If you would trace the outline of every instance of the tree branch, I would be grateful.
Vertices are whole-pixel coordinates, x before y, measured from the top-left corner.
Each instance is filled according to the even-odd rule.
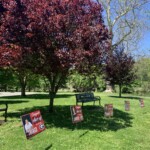
[[[112,24],[113,27],[119,19],[127,14],[127,13],[140,7],[149,2],[147,1],[149,0],[145,0],[144,2],[140,4],[139,3],[135,3],[132,7],[132,4],[130,7],[126,7],[128,8],[115,18]],[[125,3],[127,3],[126,1]]]
[[[112,44],[113,49],[120,44],[126,39],[126,37],[130,35],[132,31],[133,27],[134,26],[130,25],[128,21],[126,19],[125,21],[129,28],[129,31],[120,39],[122,40],[120,40],[116,43],[113,45]]]

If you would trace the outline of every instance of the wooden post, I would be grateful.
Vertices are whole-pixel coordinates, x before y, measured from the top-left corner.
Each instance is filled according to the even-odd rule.
[[[107,117],[112,117],[113,115],[113,104],[105,104],[104,111],[104,116]]]
[[[125,110],[128,111],[130,110],[130,101],[125,101]]]
[[[140,101],[140,106],[143,107],[144,107],[144,100],[142,98],[138,101]]]
[[[7,120],[7,114],[8,104],[6,104],[5,117],[5,123]]]

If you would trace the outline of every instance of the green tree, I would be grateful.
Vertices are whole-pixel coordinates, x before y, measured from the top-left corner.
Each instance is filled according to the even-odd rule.
[[[7,68],[0,68],[0,90],[4,90],[5,92],[9,90],[11,90],[17,87],[18,85],[16,76],[14,75],[12,70]]]
[[[40,82],[41,80],[41,76],[36,74],[33,74],[31,71],[28,76],[26,83],[27,82],[26,90],[27,88],[29,92],[33,90],[33,91],[37,91],[38,88],[38,92],[39,90],[40,92],[42,87]]]
[[[74,88],[76,92],[84,92],[93,91],[97,90],[102,91],[105,89],[105,82],[102,75],[99,74],[95,72],[96,73],[92,73],[92,70],[90,74],[80,74],[76,71],[69,77],[68,81],[70,85]]]
[[[148,93],[150,90],[149,91],[150,87],[150,58],[143,57],[143,58],[138,59],[135,64],[135,68],[136,72],[137,80],[140,86],[141,90],[141,92],[143,92]]]
[[[19,85],[21,89],[21,96],[24,96],[22,97],[26,96],[26,90],[28,89],[29,92],[33,90],[36,91],[37,88],[39,92],[41,90],[43,91],[42,87],[45,86],[45,82],[43,80],[43,77],[38,74],[35,74],[28,69],[20,69],[20,71],[17,67],[17,69],[13,69],[14,72],[18,80]],[[44,84],[42,83],[44,82]]]

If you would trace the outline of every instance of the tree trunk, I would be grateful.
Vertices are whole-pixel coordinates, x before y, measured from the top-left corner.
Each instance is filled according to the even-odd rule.
[[[105,92],[112,93],[114,90],[114,85],[109,82],[111,81],[106,81],[106,88]]]
[[[49,112],[53,112],[54,99],[56,94],[55,92],[51,92],[50,90],[49,95],[50,95],[49,108]]]
[[[26,88],[26,84],[23,84],[22,82],[21,87],[21,96],[24,97],[26,96],[25,90]]]
[[[26,89],[27,81],[27,77],[24,75],[19,75],[19,79],[21,88],[21,96],[24,97],[26,96]]]
[[[122,85],[120,84],[119,84],[119,96],[121,99],[121,94],[122,90],[121,92]]]
[[[29,85],[28,90],[28,92],[31,92],[31,87]]]
[[[16,86],[15,91],[18,92],[18,87],[17,88]]]
[[[7,92],[7,85],[4,86],[4,91]]]
[[[49,78],[49,94],[50,98],[49,105],[49,112],[53,112],[54,101],[56,94],[57,93],[60,86],[62,82],[61,81],[63,80],[61,80],[63,76],[60,76],[60,74],[55,74],[55,76],[54,74],[52,78]]]

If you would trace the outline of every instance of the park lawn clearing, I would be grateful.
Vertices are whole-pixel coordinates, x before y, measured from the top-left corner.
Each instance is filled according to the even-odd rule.
[[[54,103],[54,113],[48,113],[49,96],[45,93],[41,93],[30,95],[22,99],[20,96],[10,96],[0,98],[0,104],[7,102],[8,104],[8,121],[0,126],[0,149],[5,150],[46,150],[50,149],[55,150],[117,150],[150,150],[150,106],[150,98],[148,97],[144,98],[145,107],[141,108],[139,104],[139,97],[128,95],[123,95],[122,94],[123,98],[118,98],[117,94],[95,93],[94,94],[101,97],[101,101],[102,107],[99,109],[91,109],[93,104],[94,103],[86,103],[83,110],[84,121],[77,124],[72,124],[71,117],[70,109],[70,105],[75,105],[75,101],[76,102],[74,93],[62,92],[64,93],[58,93]],[[27,140],[24,134],[20,116],[31,112],[36,110],[40,110],[46,126],[46,130]],[[104,105],[112,102],[114,109],[114,116],[110,118],[105,118],[103,109]],[[124,106],[124,101],[129,99],[130,103],[130,111],[125,111]],[[0,119],[4,119],[1,115]],[[96,102],[97,107],[99,102]]]

